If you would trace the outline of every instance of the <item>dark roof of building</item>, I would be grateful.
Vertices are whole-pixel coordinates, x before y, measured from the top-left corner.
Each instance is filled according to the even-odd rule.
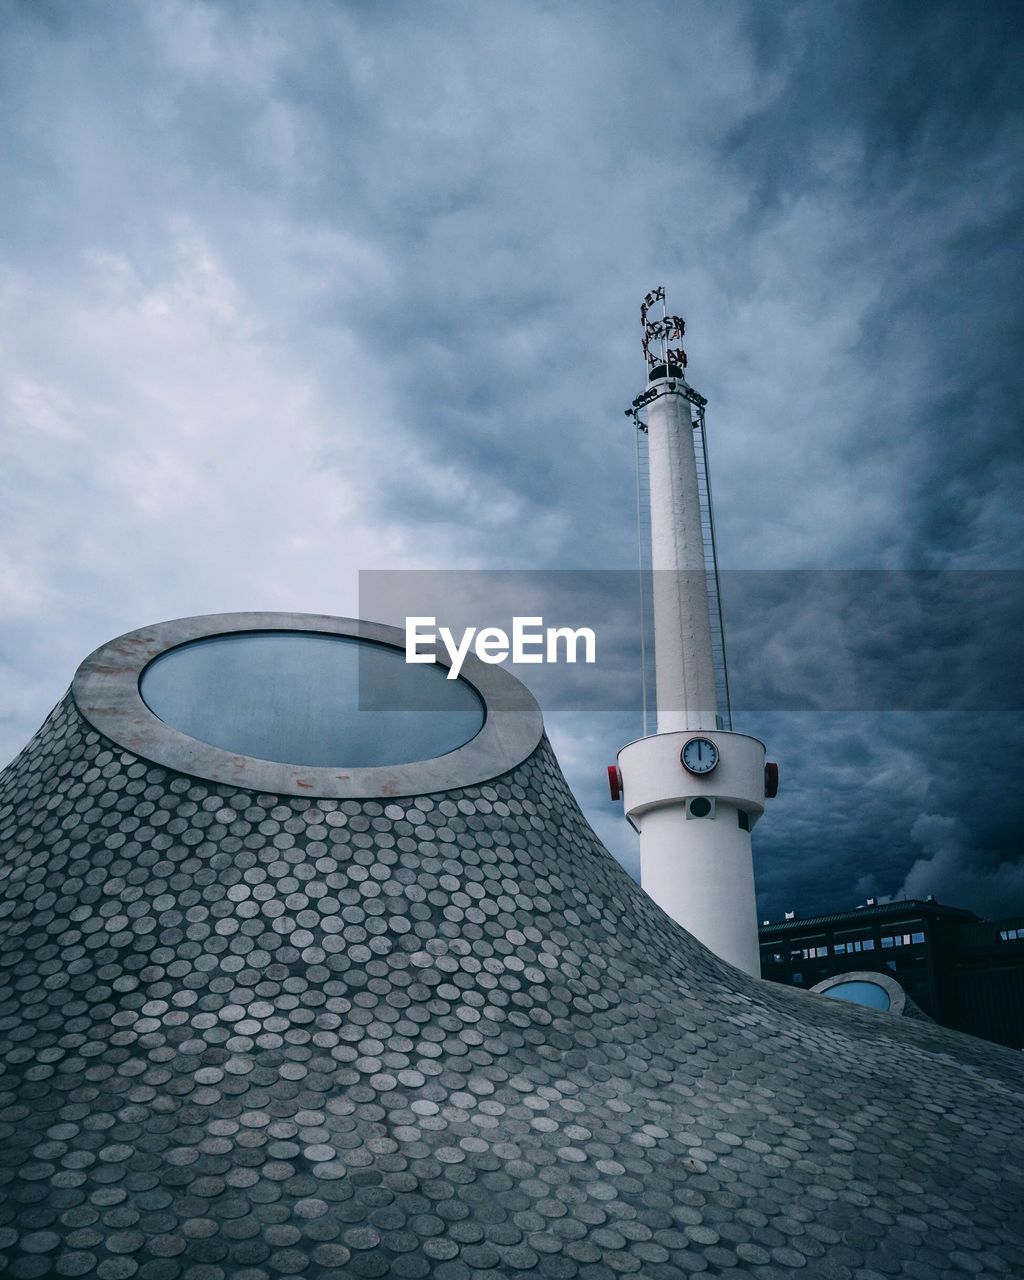
[[[933,901],[913,899],[903,899],[894,901],[862,906],[842,911],[826,913],[759,925],[759,936],[762,940],[815,928],[847,923],[860,924],[872,921],[924,915],[955,917],[966,922],[977,921],[977,914],[967,909],[949,906]]]

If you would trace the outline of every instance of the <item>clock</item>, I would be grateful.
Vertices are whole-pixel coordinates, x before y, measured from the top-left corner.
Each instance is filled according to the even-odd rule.
[[[698,775],[710,773],[716,766],[719,760],[719,754],[717,746],[709,738],[697,736],[687,741],[682,749],[680,758],[683,765],[689,772]]]

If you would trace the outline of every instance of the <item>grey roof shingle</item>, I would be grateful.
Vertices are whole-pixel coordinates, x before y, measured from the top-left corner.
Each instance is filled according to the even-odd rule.
[[[221,785],[149,764],[91,729],[68,696],[0,779],[2,986],[0,993],[0,1272],[17,1280],[54,1275],[194,1280],[396,1276],[464,1280],[487,1276],[667,1280],[698,1272],[756,1277],[1009,1276],[1024,1271],[1021,1057],[987,1043],[752,979],[719,961],[663,914],[612,860],[586,824],[545,741],[523,764],[483,785],[391,801],[288,797]]]

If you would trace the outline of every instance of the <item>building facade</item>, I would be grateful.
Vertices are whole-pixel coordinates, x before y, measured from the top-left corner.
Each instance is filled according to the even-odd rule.
[[[971,911],[925,899],[878,903],[870,900],[865,905],[849,910],[762,924],[759,929],[762,977],[807,990],[827,978],[850,971],[874,971],[894,977],[920,1009],[942,1025],[1018,1049],[1024,1047],[1024,918],[985,922]]]

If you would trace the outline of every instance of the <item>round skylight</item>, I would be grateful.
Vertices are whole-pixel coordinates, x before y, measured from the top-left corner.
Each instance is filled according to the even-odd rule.
[[[884,987],[871,981],[851,980],[837,983],[820,993],[830,998],[846,1001],[882,1011],[890,1011],[891,999]]]
[[[264,793],[323,798],[388,798],[452,790],[501,776],[528,758],[544,735],[540,710],[530,692],[505,670],[469,655],[453,680],[443,653],[435,663],[406,664],[404,630],[389,625],[322,615],[263,612],[211,615],[173,620],[128,633],[100,647],[82,663],[71,686],[75,704],[91,726],[126,751],[187,776]]]
[[[321,767],[363,767],[398,764],[443,756],[473,739],[484,723],[484,709],[480,698],[465,680],[448,680],[445,667],[406,664],[402,650],[350,637],[309,632],[279,630],[217,635],[171,649],[150,663],[141,675],[140,692],[148,708],[165,723],[195,739],[233,754],[294,765]]]

